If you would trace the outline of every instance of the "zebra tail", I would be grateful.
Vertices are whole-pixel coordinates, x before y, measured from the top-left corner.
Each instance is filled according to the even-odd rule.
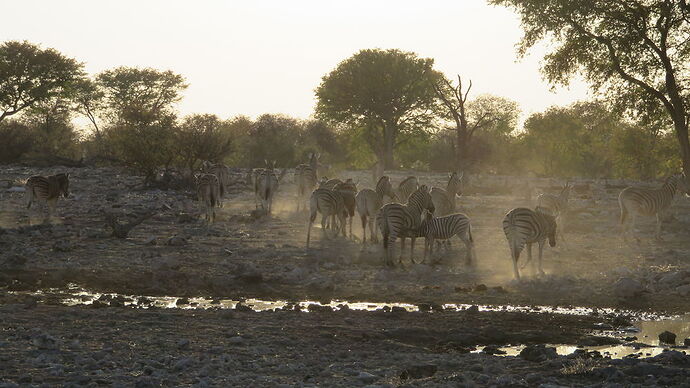
[[[389,222],[389,218],[387,214],[387,210],[388,209],[384,208],[380,210],[382,211],[382,217],[384,221],[381,226],[381,231],[383,239],[383,246],[386,250],[387,249],[389,245],[389,241],[388,241],[390,234],[391,227]]]
[[[621,199],[619,197],[619,203],[621,210],[620,224],[622,225],[624,224],[626,220],[628,215],[628,211],[627,208]]]

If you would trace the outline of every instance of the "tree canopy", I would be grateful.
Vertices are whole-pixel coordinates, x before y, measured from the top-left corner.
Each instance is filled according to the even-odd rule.
[[[83,65],[75,60],[66,56],[51,48],[45,49],[28,42],[8,41],[0,44],[0,121],[38,103],[43,102],[65,92],[69,85],[83,76]]]
[[[398,141],[398,133],[424,129],[432,123],[436,99],[434,91],[427,78],[436,73],[432,68],[434,59],[417,57],[414,53],[395,50],[366,49],[362,50],[340,63],[335,69],[325,76],[316,91],[317,101],[316,112],[319,117],[329,120],[347,124],[350,128],[364,130],[368,144],[379,160],[389,168],[394,167],[393,151]]]
[[[523,55],[538,42],[547,39],[553,43],[551,51],[545,56],[542,70],[547,79],[554,84],[567,84],[574,74],[582,74],[596,90],[606,95],[611,101],[625,109],[646,112],[656,112],[662,107],[672,122],[680,148],[685,171],[690,173],[690,144],[688,138],[688,115],[690,103],[690,8],[685,0],[622,0],[606,1],[584,0],[490,0],[494,4],[509,6],[517,11],[521,18],[524,35],[519,46],[519,53]]]

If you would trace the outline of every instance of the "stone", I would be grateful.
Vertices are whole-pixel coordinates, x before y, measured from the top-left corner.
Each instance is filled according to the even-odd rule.
[[[378,377],[374,375],[367,372],[362,371],[357,375],[357,379],[361,382],[365,384],[370,384],[378,380]]]
[[[660,342],[660,343],[664,343],[668,344],[675,345],[676,341],[676,334],[673,333],[668,331],[661,332],[658,337]]]
[[[625,277],[619,279],[614,283],[613,288],[613,293],[617,296],[625,298],[630,298],[638,296],[644,291],[644,288],[640,282],[634,279]]]
[[[540,362],[550,359],[558,357],[557,353],[555,348],[551,347],[547,347],[542,344],[537,345],[530,345],[526,347],[520,352],[519,356],[527,361]]]
[[[430,377],[436,373],[438,369],[437,365],[431,364],[422,364],[418,365],[412,365],[405,368],[400,374],[400,380],[414,379],[418,379]]]
[[[172,236],[167,240],[166,244],[170,246],[183,246],[188,244],[188,240],[183,237],[179,236]]]
[[[685,338],[683,344],[684,342],[684,346],[690,346],[690,336],[689,338]]]
[[[675,291],[680,295],[685,297],[690,296],[690,284],[686,284],[678,287],[677,287]]]
[[[177,342],[177,348],[182,350],[187,349],[190,347],[190,340],[185,338],[181,339]]]

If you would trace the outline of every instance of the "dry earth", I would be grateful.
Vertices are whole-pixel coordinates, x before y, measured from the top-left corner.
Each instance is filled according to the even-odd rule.
[[[610,383],[675,384],[687,377],[690,361],[685,355],[669,353],[657,360],[590,360],[593,356],[546,357],[540,361],[465,352],[474,345],[576,343],[589,334],[595,322],[610,321],[606,316],[574,317],[543,314],[442,312],[427,313],[343,312],[252,312],[68,307],[11,293],[77,284],[88,289],[134,295],[160,295],[299,300],[536,305],[605,307],[674,313],[687,312],[690,289],[690,201],[681,197],[673,207],[674,216],[665,222],[662,243],[651,240],[652,219],[638,226],[639,243],[626,243],[619,237],[617,193],[631,182],[576,180],[564,243],[544,250],[546,276],[536,277],[526,267],[523,282],[513,282],[508,247],[500,226],[504,214],[515,206],[534,206],[537,192],[555,192],[561,182],[548,179],[485,176],[472,177],[457,205],[472,218],[478,261],[472,266],[463,265],[464,246],[457,239],[436,265],[411,264],[407,251],[403,268],[384,268],[381,249],[344,238],[326,239],[316,227],[314,248],[305,250],[306,214],[297,214],[291,173],[283,181],[272,217],[255,217],[253,195],[243,183],[245,171],[235,170],[236,183],[214,225],[207,227],[199,218],[200,210],[191,192],[140,189],[140,178],[112,168],[45,169],[11,166],[0,169],[0,349],[0,381],[8,384],[165,385],[361,385],[372,384],[537,386],[541,384],[589,385],[608,379]],[[33,174],[47,175],[59,171],[71,172],[71,197],[59,202],[57,214],[51,225],[42,225],[40,212],[25,210],[22,193],[11,189]],[[104,222],[103,211],[119,214],[122,219],[156,208],[157,214],[133,230],[128,239],[114,239]],[[438,370],[425,379],[399,379],[405,367],[431,364]],[[372,186],[368,173],[347,171],[334,175],[358,179],[361,187]],[[421,183],[444,186],[444,174],[419,174]],[[395,184],[409,173],[390,173]],[[420,259],[424,242],[418,242],[415,256]],[[355,220],[354,235],[361,236],[359,221]]]

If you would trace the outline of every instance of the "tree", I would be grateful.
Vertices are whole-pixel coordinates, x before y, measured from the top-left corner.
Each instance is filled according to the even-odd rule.
[[[253,123],[246,148],[248,160],[250,166],[259,166],[263,165],[265,160],[275,160],[278,166],[289,166],[295,164],[295,156],[301,129],[299,121],[289,117],[280,115],[264,114]]]
[[[178,130],[176,142],[176,146],[183,163],[191,172],[195,171],[198,163],[204,160],[216,162],[222,162],[226,156],[228,156],[232,150],[232,143],[227,123],[219,119],[216,115],[210,114],[194,114],[184,118]]]
[[[188,86],[182,76],[171,71],[161,71],[149,68],[142,69],[131,67],[120,67],[105,71],[97,75],[97,81],[103,89],[105,100],[109,109],[109,117],[112,123],[121,124],[135,124],[144,117],[148,121],[154,121],[158,118],[174,114],[173,104],[181,100],[181,92]]]
[[[74,103],[76,111],[87,118],[90,122],[94,129],[94,134],[97,141],[101,140],[101,133],[97,120],[101,111],[105,109],[104,100],[105,95],[100,85],[94,81],[88,78],[83,78],[74,84],[70,91],[70,97]]]
[[[554,44],[553,50],[545,56],[542,71],[550,82],[556,84],[567,84],[573,75],[580,72],[597,91],[606,93],[614,103],[633,110],[655,110],[662,107],[670,118],[679,144],[684,171],[690,175],[690,142],[688,138],[688,116],[690,105],[690,8],[685,0],[622,0],[608,1],[576,0],[491,0],[491,3],[512,7],[519,13],[525,33],[519,47],[519,54],[523,55],[539,41],[550,37]]]
[[[67,57],[53,49],[42,49],[38,46],[28,42],[8,41],[0,45],[0,121],[38,103],[42,102],[59,95],[73,82],[83,76],[82,64],[73,59]]]
[[[363,130],[367,143],[378,159],[387,168],[395,168],[393,151],[400,140],[397,136],[402,132],[412,132],[426,129],[434,120],[435,94],[427,79],[437,72],[432,70],[433,60],[428,58],[419,58],[414,53],[395,50],[366,49],[341,62],[333,71],[323,77],[322,82],[316,90],[317,101],[316,112],[320,118],[346,124],[353,130]]]
[[[467,90],[463,90],[462,78],[458,75],[456,85],[446,78],[442,77],[431,80],[432,85],[445,110],[445,116],[452,121],[455,134],[454,150],[455,154],[455,169],[462,170],[468,169],[473,162],[472,147],[472,141],[476,131],[488,127],[509,133],[515,128],[519,114],[519,109],[517,103],[504,98],[484,94],[471,103],[467,101],[472,85],[470,80]]]

